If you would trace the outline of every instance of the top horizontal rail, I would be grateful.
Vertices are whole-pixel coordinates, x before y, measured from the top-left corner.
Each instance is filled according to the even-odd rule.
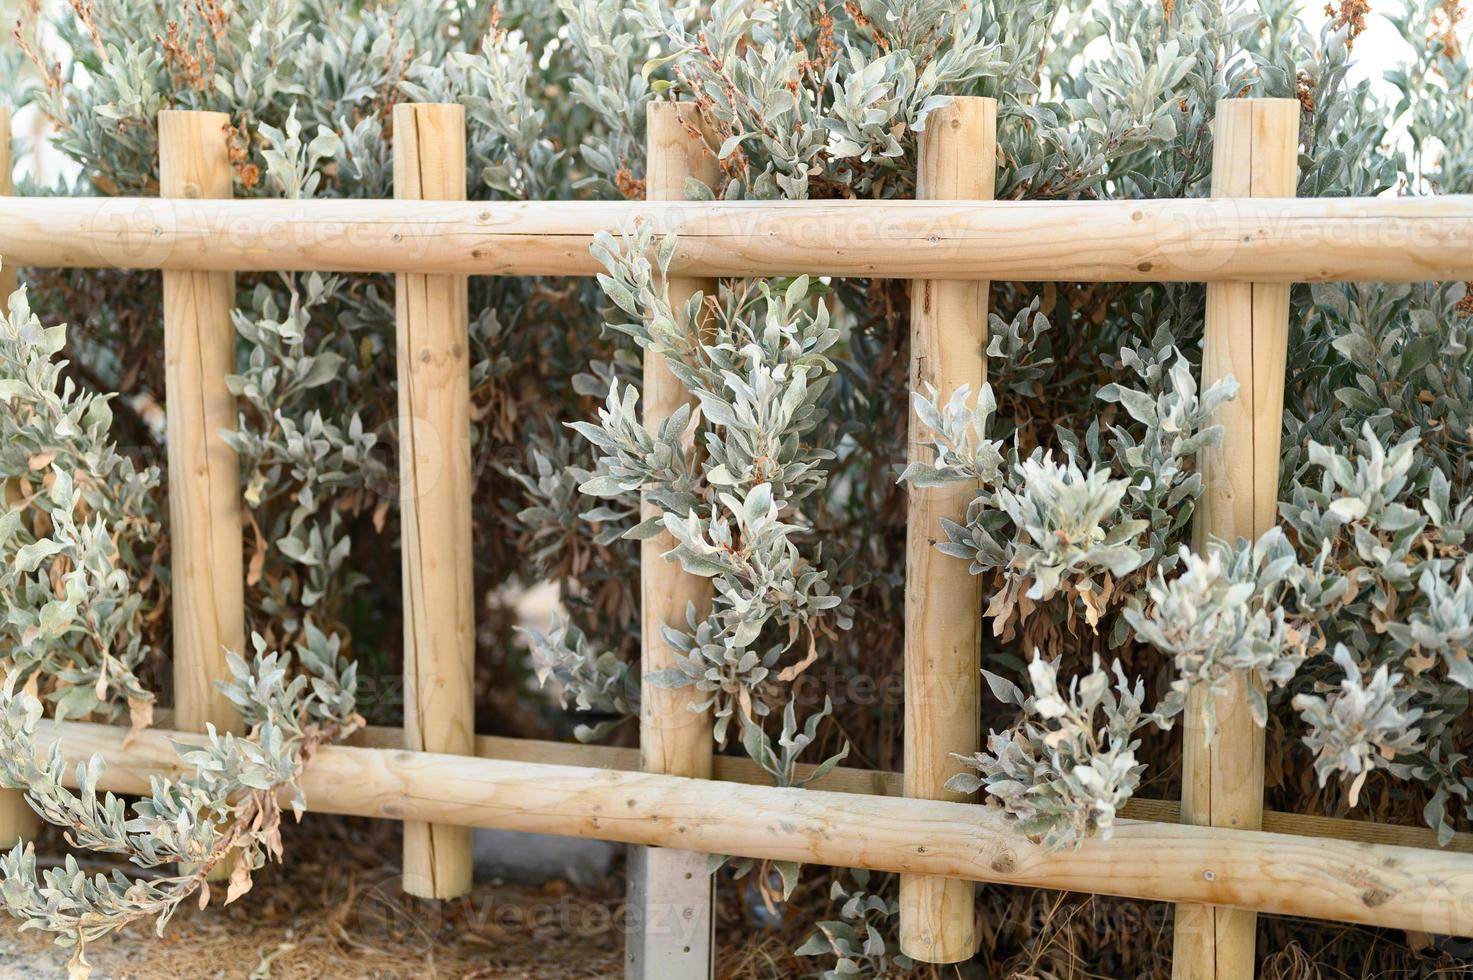
[[[14,198],[0,200],[0,254],[8,265],[230,271],[402,272],[477,275],[591,275],[602,270],[587,251],[597,231],[628,232],[639,220],[681,235],[671,271],[690,276],[827,275],[845,277],[984,279],[1007,281],[1337,281],[1404,282],[1473,279],[1473,194],[1406,198],[1226,199],[1042,202],[823,201],[819,202],[415,202],[380,200],[166,200],[154,198]]]

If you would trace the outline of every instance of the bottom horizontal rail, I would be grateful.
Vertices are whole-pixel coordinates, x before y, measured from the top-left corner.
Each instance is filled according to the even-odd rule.
[[[1438,845],[1438,832],[1430,828],[1278,811],[1265,811],[1261,830],[1303,837],[1401,846],[1473,854],[1473,833],[1457,832],[1446,845]],[[476,755],[484,758],[631,771],[639,770],[638,749],[497,736],[477,736]],[[852,794],[902,797],[902,773],[842,766],[834,768],[808,785],[813,789]],[[714,758],[713,780],[767,786],[772,778],[758,764],[743,756],[719,755]],[[1126,802],[1121,815],[1134,820],[1176,823],[1181,819],[1179,801],[1134,797]],[[369,726],[351,744],[395,749],[403,745],[399,728]],[[799,764],[798,775],[808,777],[817,766]]]
[[[1401,846],[1473,854],[1473,833],[1455,832],[1446,844],[1438,844],[1438,833],[1431,828],[1270,810],[1264,813],[1262,831],[1296,836]],[[475,737],[476,756],[484,758],[630,771],[640,770],[638,748],[483,735]],[[832,769],[809,784],[810,788],[842,793],[903,797],[903,775],[898,772],[839,766]],[[758,764],[743,756],[717,755],[713,761],[713,780],[768,786],[772,779]],[[1175,823],[1180,822],[1180,803],[1174,800],[1134,797],[1126,802],[1121,815],[1136,820]],[[349,740],[351,745],[378,748],[402,748],[404,741],[402,729],[384,726],[367,726]],[[163,730],[172,726],[172,709],[165,708],[155,711],[155,724]],[[810,777],[816,765],[799,763],[798,776]]]
[[[750,857],[933,875],[1170,902],[1219,905],[1257,911],[1457,935],[1473,935],[1473,856],[1408,847],[1127,819],[1118,822],[1112,839],[1088,839],[1076,850],[1049,852],[1012,829],[997,809],[975,805],[698,780],[604,768],[411,752],[399,749],[333,745],[319,750],[302,781],[309,809],[318,812],[531,831]],[[58,739],[68,761],[100,754],[109,766],[100,786],[118,793],[147,793],[150,777],[175,775],[181,770],[173,743],[201,743],[202,736],[152,729],[141,733],[124,749],[125,730],[114,726],[47,721],[40,733],[44,749]]]

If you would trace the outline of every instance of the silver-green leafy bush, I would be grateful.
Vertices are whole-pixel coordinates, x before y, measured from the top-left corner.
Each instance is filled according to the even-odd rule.
[[[127,709],[136,728],[149,725],[154,698],[136,674],[150,655],[142,622],[158,598],[151,579],[127,574],[150,564],[158,531],[155,494],[160,476],[156,468],[139,469],[110,442],[111,399],[81,390],[64,372],[65,325],[46,327],[31,311],[25,288],[9,296],[7,314],[0,322],[0,486],[4,489],[0,521],[0,603],[6,611],[0,629],[8,662],[22,683],[35,684],[59,717],[112,719]]]
[[[822,973],[823,980],[839,980],[859,976],[885,976],[910,969],[915,963],[899,950],[898,944],[885,938],[899,912],[897,900],[887,897],[878,889],[870,891],[872,874],[862,868],[847,872],[853,880],[852,887],[837,879],[831,884],[829,896],[830,903],[839,903],[839,919],[818,922],[815,931],[795,952],[796,956],[833,956],[833,965]],[[884,886],[890,883],[882,878],[875,885]]]
[[[195,894],[203,907],[212,897],[207,877],[220,866],[230,869],[224,902],[231,902],[250,889],[252,872],[282,855],[280,799],[286,794],[298,820],[306,805],[297,779],[317,746],[352,733],[362,722],[355,709],[356,667],[339,656],[338,643],[309,628],[309,643],[297,651],[306,674],[291,675],[291,656],[268,651],[258,635],[252,662],[231,655],[232,680],[223,687],[251,725],[248,739],[211,730],[203,746],[180,746],[180,761],[193,772],[177,779],[153,778],[150,793],[130,806],[110,792],[99,796],[98,785],[106,767],[99,755],[75,767],[76,792],[64,785],[67,767],[57,741],[44,755],[35,748],[43,706],[17,686],[21,675],[12,669],[0,694],[0,785],[24,790],[31,805],[45,820],[64,829],[73,847],[121,858],[151,874],[131,878],[121,870],[88,875],[70,853],[62,866],[38,871],[33,844],[21,841],[0,859],[0,893],[8,913],[30,927],[54,933],[58,944],[74,947],[73,974],[86,976],[85,944],[140,919],[153,918],[159,935],[181,903]]]
[[[580,740],[590,741],[603,735],[622,722],[637,716],[640,692],[637,680],[627,664],[609,650],[596,651],[578,627],[564,618],[554,622],[547,633],[530,629],[524,631],[532,650],[532,657],[538,683],[546,685],[555,680],[563,707],[571,698],[577,710],[610,716],[597,726],[580,726],[577,733]]]
[[[509,0],[494,6],[208,0],[180,8],[136,0],[99,0],[26,15],[21,38],[55,37],[71,57],[60,69],[40,50],[31,99],[58,122],[56,146],[80,170],[69,194],[155,194],[156,115],[164,107],[230,112],[237,196],[391,197],[392,104],[440,98],[465,104],[472,200],[641,198],[645,107],[656,98],[694,101],[722,167],[718,198],[910,198],[918,133],[953,94],[998,99],[997,197],[1008,201],[1202,197],[1208,193],[1216,104],[1225,97],[1296,97],[1301,104],[1300,197],[1473,191],[1468,24],[1446,0],[1415,0],[1383,14],[1409,45],[1383,86],[1352,79],[1353,42],[1364,21],[1348,3],[1320,29],[1302,25],[1295,0],[1054,3],[858,0],[843,5]],[[1019,681],[1034,648],[1053,654],[1061,678],[1087,674],[1096,653],[1160,691],[1251,663],[1274,675],[1262,710],[1294,737],[1273,741],[1272,794],[1324,806],[1310,760],[1333,758],[1324,794],[1349,785],[1395,820],[1419,810],[1446,834],[1473,818],[1467,692],[1467,538],[1473,523],[1473,301],[1465,284],[1317,284],[1293,289],[1280,489],[1282,537],[1296,564],[1283,582],[1262,584],[1257,542],[1220,542],[1192,560],[1180,555],[1201,488],[1192,459],[1212,438],[1211,406],[1231,389],[1196,390],[1204,293],[1197,284],[992,283],[987,397],[921,392],[933,412],[918,416],[954,454],[913,481],[982,479],[977,503],[934,534],[986,579],[989,670]],[[880,686],[901,676],[905,487],[893,481],[908,444],[907,287],[887,280],[726,282],[703,300],[717,333],[701,345],[657,290],[660,242],[601,242],[602,282],[478,277],[470,282],[477,578],[485,594],[477,655],[503,692],[539,674],[591,715],[590,738],[637,711],[637,539],[671,520],[685,537],[673,558],[712,578],[721,599],[708,616],[665,625],[686,659],[664,682],[692,684],[737,726],[819,714],[829,677],[865,676]],[[394,342],[388,278],[354,273],[333,278],[240,276],[236,433],[248,503],[249,625],[279,649],[300,644],[313,623],[372,674],[394,672],[397,584],[376,571],[396,564]],[[87,310],[65,352],[79,381],[125,395],[108,403],[128,445],[157,450],[162,389],[157,290],[142,272],[28,269],[46,323]],[[865,700],[837,698],[809,750],[830,758],[849,741],[867,765],[899,768],[897,727]],[[637,387],[639,348],[668,351],[701,404],[650,437],[643,433]],[[1334,704],[1349,671],[1328,652],[1343,646],[1373,704],[1395,706],[1417,735],[1401,741]],[[514,633],[519,586],[556,581],[564,618],[540,637]],[[1174,743],[1145,727],[1134,755],[1170,794]],[[136,621],[139,650],[168,649],[167,616]],[[133,575],[145,609],[167,601],[167,581]],[[1256,591],[1242,617],[1219,604],[1251,579]],[[1134,618],[1169,639],[1163,653],[1131,625]],[[856,932],[845,948],[857,970],[869,938]],[[639,493],[658,503],[657,525],[640,519]],[[1299,695],[1325,700],[1325,716],[1293,705]],[[118,557],[137,574],[150,557],[125,551]],[[158,512],[155,486],[130,513]],[[395,708],[375,702],[363,710],[391,722]],[[1059,813],[1058,831],[1071,835],[1078,813]]]
[[[1317,710],[1318,697],[1295,698],[1309,729],[1305,737],[1321,774],[1337,770],[1350,779],[1356,797],[1365,773],[1349,760],[1379,758],[1390,775],[1423,783],[1431,791],[1424,808],[1428,822],[1446,839],[1452,831],[1446,804],[1458,800],[1466,813],[1473,785],[1460,748],[1457,719],[1467,701],[1473,675],[1468,666],[1473,590],[1467,579],[1473,514],[1469,493],[1453,496],[1460,469],[1440,460],[1440,448],[1410,429],[1392,444],[1367,420],[1349,452],[1310,440],[1305,475],[1281,510],[1282,519],[1297,539],[1306,571],[1296,589],[1298,613],[1335,650],[1334,665],[1300,675],[1305,691],[1324,691],[1346,676],[1328,714]],[[1366,696],[1402,712],[1415,736],[1390,740],[1372,724],[1353,724],[1358,711],[1351,684],[1366,673],[1373,677]],[[1335,701],[1345,702],[1336,715]]]
[[[1179,538],[1203,489],[1193,466],[1196,451],[1219,443],[1221,429],[1208,423],[1213,410],[1236,392],[1233,382],[1221,382],[1199,398],[1191,364],[1172,346],[1120,350],[1120,364],[1136,373],[1140,388],[1112,382],[1098,391],[1101,402],[1121,404],[1128,418],[1103,430],[1097,421],[1080,437],[1062,427],[1056,434],[1065,458],[1040,447],[1021,459],[1018,450],[988,436],[997,404],[992,388],[985,384],[969,410],[966,388],[952,393],[944,408],[922,393],[913,394],[916,423],[922,425],[936,457],[930,462],[912,462],[900,478],[918,488],[975,481],[983,488],[968,507],[964,523],[943,518],[943,553],[969,560],[972,573],[996,578],[999,586],[987,608],[995,634],[1009,639],[1039,604],[1054,601],[1072,618],[1077,611],[1092,629],[1118,600],[1118,583],[1150,564],[1172,565],[1167,545]]]
[[[249,727],[247,737],[211,731],[204,746],[182,746],[179,754],[191,777],[153,780],[150,794],[131,807],[110,793],[99,796],[98,784],[105,767],[99,755],[75,768],[76,793],[66,787],[67,767],[56,740],[45,753],[37,748],[44,696],[56,721],[70,717],[111,719],[128,710],[134,734],[151,723],[154,697],[136,674],[150,654],[141,624],[152,599],[143,572],[152,557],[143,547],[158,533],[152,514],[158,470],[138,471],[111,441],[109,399],[79,391],[57,356],[66,344],[66,326],[44,327],[31,312],[24,289],[13,294],[0,336],[0,426],[5,497],[0,517],[0,595],[6,607],[6,680],[0,692],[0,785],[24,791],[29,804],[45,820],[64,829],[72,846],[122,858],[151,873],[134,879],[122,872],[86,874],[71,854],[60,867],[38,870],[33,844],[22,841],[0,860],[0,894],[7,913],[73,947],[72,975],[86,976],[85,944],[138,919],[154,918],[160,932],[181,902],[198,892],[202,905],[209,900],[208,874],[231,860],[227,903],[250,889],[251,873],[281,854],[279,801],[285,793],[299,819],[305,804],[297,779],[318,745],[350,734],[363,723],[356,710],[357,666],[341,655],[341,640],[306,623],[297,653],[302,673],[256,634],[252,661],[230,653],[231,681],[223,687]],[[154,871],[177,862],[186,868],[176,873]]]
[[[1403,676],[1389,674],[1387,664],[1381,664],[1367,683],[1346,647],[1338,645],[1333,659],[1347,674],[1338,688],[1322,696],[1307,693],[1294,696],[1294,705],[1311,728],[1304,741],[1315,754],[1315,770],[1322,785],[1331,773],[1345,773],[1354,777],[1348,794],[1353,807],[1370,770],[1383,767],[1402,777],[1414,775],[1412,766],[1394,761],[1398,756],[1407,756],[1423,748],[1416,724],[1424,710],[1410,705],[1414,691],[1399,685]]]
[[[822,709],[809,715],[800,728],[797,719],[794,702],[790,700],[784,708],[781,729],[775,746],[762,723],[740,714],[743,748],[751,759],[781,788],[802,788],[825,777],[847,757],[850,748],[847,744],[836,754],[815,764],[799,762],[805,751],[816,742],[819,725],[832,714],[832,704],[827,698]],[[799,880],[801,866],[798,862],[749,859],[712,855],[707,862],[712,872],[728,864],[733,870],[733,877],[739,879],[750,876],[765,905],[775,911],[779,902],[789,899]],[[772,876],[776,873],[778,887],[774,888]]]
[[[1244,542],[1235,550],[1211,541],[1205,556],[1183,548],[1178,573],[1169,579],[1161,574],[1147,585],[1147,613],[1131,607],[1123,613],[1137,637],[1174,658],[1176,674],[1168,702],[1184,709],[1189,691],[1198,685],[1214,696],[1205,699],[1207,741],[1214,737],[1216,697],[1234,692],[1230,679],[1235,672],[1243,672],[1253,681],[1241,687],[1256,723],[1267,725],[1268,709],[1265,691],[1288,686],[1306,655],[1310,634],[1294,625],[1284,608],[1301,570],[1289,541],[1276,527],[1251,544]]]
[[[616,311],[632,319],[609,324],[648,352],[661,355],[698,402],[697,411],[683,405],[650,434],[639,419],[636,389],[613,383],[597,422],[570,424],[594,448],[595,466],[579,490],[604,502],[583,516],[599,521],[635,514],[642,496],[660,511],[623,532],[623,538],[642,538],[667,530],[676,543],[669,555],[688,572],[714,580],[711,612],[699,618],[691,605],[684,622],[662,624],[662,635],[677,653],[677,666],[647,678],[655,686],[695,688],[692,710],[714,710],[716,741],[724,743],[733,717],[749,722],[767,715],[777,682],[790,682],[816,659],[819,637],[850,626],[851,610],[830,584],[833,568],[824,564],[820,547],[807,554],[797,541],[813,529],[802,517],[801,502],[827,484],[823,465],[833,454],[803,442],[825,418],[820,403],[835,369],[827,354],[840,337],[808,277],[795,278],[779,293],[764,283],[725,298],[708,336],[696,333],[706,297],[698,293],[677,310],[670,299],[666,274],[676,241],[671,235],[656,244],[646,224],[623,249],[609,236],[600,236],[593,249],[609,271],[598,278]],[[545,658],[566,659],[566,654],[542,653]]]
[[[997,700],[1020,709],[1023,719],[1012,729],[990,732],[983,752],[957,758],[977,771],[956,773],[946,784],[951,791],[970,794],[982,790],[1029,835],[1040,839],[1047,849],[1076,846],[1094,832],[1108,839],[1119,811],[1138,786],[1145,765],[1136,760],[1137,731],[1148,725],[1169,728],[1174,705],[1153,713],[1144,709],[1145,682],[1128,680],[1117,660],[1107,672],[1096,659],[1089,673],[1073,678],[1062,692],[1058,680],[1058,664],[1035,656],[1028,669],[1032,695],[1005,679],[987,671],[983,674]]]

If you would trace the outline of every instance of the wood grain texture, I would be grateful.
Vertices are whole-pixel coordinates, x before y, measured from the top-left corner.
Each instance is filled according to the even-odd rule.
[[[301,780],[309,810],[509,829],[892,872],[958,876],[976,880],[1175,902],[1222,905],[1256,911],[1456,935],[1473,935],[1473,854],[1124,819],[1108,840],[1091,836],[1076,850],[1048,851],[1019,834],[998,809],[964,804],[714,782],[649,773],[331,745],[320,750]],[[108,767],[99,786],[118,793],[147,792],[149,777],[177,774],[181,765],[173,741],[198,745],[200,736],[151,729],[140,734],[125,752],[121,727],[46,721],[37,734],[42,752],[58,739],[69,762],[99,753]]]
[[[693,689],[661,689],[641,680],[640,744],[645,771],[709,779],[713,749],[710,712],[692,713]],[[699,617],[708,612],[712,591],[711,580],[686,573],[677,563],[661,557],[676,545],[672,536],[665,532],[641,542],[640,583],[641,604],[642,678],[676,665],[676,652],[663,639],[659,630],[665,622],[684,627],[688,603],[694,603]],[[694,133],[700,119],[693,103],[650,103],[647,108],[647,195],[654,201],[683,200],[688,177],[714,187],[720,178],[716,159]],[[644,426],[651,433],[678,408],[694,401],[658,354],[644,353],[643,371]],[[698,291],[713,297],[717,285],[714,279],[671,278],[668,285],[672,304],[677,311]],[[658,506],[644,502],[641,516],[646,519],[658,513]]]
[[[980,749],[981,579],[971,574],[967,563],[941,554],[935,544],[944,539],[941,518],[959,519],[978,490],[976,484],[908,489],[905,597],[905,713],[904,772],[906,797],[971,801],[975,795],[947,792],[945,783],[960,767],[951,753],[969,755]],[[986,378],[988,282],[981,280],[927,280],[912,283],[910,379],[911,391],[935,391],[942,400],[964,384],[976,395]],[[984,200],[994,196],[996,149],[996,101],[968,96],[930,114],[920,140],[916,195],[923,199]],[[899,885],[899,942],[904,953],[921,962],[952,963],[970,959],[977,949],[974,883],[953,878],[903,875]],[[926,431],[910,418],[909,457],[913,462],[932,462]]]
[[[1456,832],[1446,846],[1438,846],[1436,830],[1423,826],[1410,826],[1269,810],[1263,814],[1263,830],[1277,834],[1414,848],[1460,854],[1473,854],[1473,833]],[[639,756],[637,748],[482,735],[475,738],[475,753],[479,758],[632,772],[639,771]],[[809,784],[813,789],[866,796],[903,797],[902,773],[840,766]],[[713,761],[713,780],[764,786],[771,786],[771,777],[749,758],[719,754]],[[1121,816],[1141,822],[1180,823],[1180,801],[1134,797],[1125,803]],[[384,726],[366,726],[347,741],[350,746],[398,750],[404,745],[403,729]],[[171,729],[172,710],[165,708],[157,710],[154,723],[159,730]],[[801,779],[811,776],[816,765],[800,763],[796,771]]]
[[[1444,846],[1439,846],[1437,831],[1424,826],[1395,825],[1357,819],[1338,818],[1278,811],[1264,811],[1263,830],[1278,834],[1473,854],[1473,833],[1459,832]],[[476,755],[485,758],[632,771],[639,770],[638,750],[614,746],[588,745],[496,736],[476,736]],[[902,773],[840,766],[808,785],[828,792],[897,797],[904,796]],[[718,755],[713,759],[713,780],[768,786],[772,778],[753,761],[742,756]],[[1121,814],[1131,820],[1170,823],[1180,823],[1180,801],[1134,797],[1125,803]],[[368,727],[353,744],[387,748],[402,745],[402,737],[397,729]],[[798,764],[798,777],[809,778],[817,766],[813,764]]]
[[[1001,281],[1098,281],[1141,282],[1447,281],[1473,278],[1473,194],[1435,197],[1255,200],[1246,198],[1118,201],[1011,201],[958,204],[917,201],[669,202],[419,202],[340,200],[168,201],[138,198],[16,198],[0,201],[0,251],[29,266],[395,272],[477,275],[593,275],[604,270],[588,252],[595,233],[629,231],[637,218],[682,235],[671,269],[683,276],[786,276],[800,274],[915,279],[939,277]]]
[[[21,840],[33,840],[40,828],[40,820],[27,803],[22,792],[14,790],[0,790],[0,849],[9,849]],[[0,105],[0,198],[13,195],[11,142],[12,136],[10,107]],[[17,270],[8,256],[0,254],[0,305],[8,312],[8,299],[17,287]],[[20,489],[4,480],[0,480],[0,507],[10,506],[12,490],[19,495]]]
[[[711,711],[693,712],[694,689],[663,689],[646,680],[657,671],[676,667],[677,652],[664,639],[660,629],[667,623],[683,628],[691,605],[701,618],[710,610],[712,580],[686,573],[679,564],[662,557],[676,545],[672,535],[665,531],[640,543],[641,650],[640,767],[645,771],[709,780],[712,769],[713,745]],[[713,878],[703,873],[705,857],[689,848],[662,848],[631,851],[628,896],[631,917],[626,935],[626,980],[706,980],[714,975]],[[714,189],[719,185],[719,165],[702,135],[700,115],[693,103],[652,102],[646,106],[646,196],[651,202],[684,202],[688,180],[694,180]],[[660,355],[643,351],[643,424],[651,434],[676,410],[695,401]],[[679,312],[694,294],[715,295],[719,284],[712,278],[671,277],[667,284],[672,307]],[[649,930],[642,925],[677,909],[685,922],[706,924],[689,935],[669,930]],[[645,499],[640,510],[644,520],[660,514],[659,506]]]
[[[1276,523],[1279,458],[1288,339],[1289,285],[1280,283],[1217,283],[1208,285],[1202,375],[1202,389],[1229,375],[1239,382],[1238,397],[1220,408],[1215,420],[1225,430],[1221,447],[1202,451],[1200,462],[1205,487],[1194,522],[1194,547],[1201,552],[1212,537],[1228,541],[1255,538]],[[1183,817],[1186,823],[1254,830],[1262,825],[1263,808],[1264,730],[1252,718],[1245,692],[1254,679],[1242,671],[1232,678],[1232,690],[1215,698],[1216,736],[1211,746],[1205,744],[1205,711],[1210,694],[1201,688],[1191,693],[1183,728]],[[1296,100],[1245,99],[1220,101],[1217,111],[1212,193],[1222,197],[1291,197],[1296,193],[1299,104]],[[1173,971],[1180,980],[1246,980],[1254,975],[1256,916],[1243,910],[1190,906],[1176,909]]]
[[[230,314],[235,304],[234,274],[220,271],[164,271],[163,292],[170,554],[172,579],[174,709],[176,722],[183,730],[203,732],[209,724],[222,731],[241,731],[241,716],[215,683],[230,676],[225,651],[244,652],[244,567],[238,458],[219,433],[237,427],[237,402],[226,386],[226,376],[235,373],[235,333]],[[230,197],[233,181],[225,133],[230,121],[225,113],[165,110],[159,114],[160,189],[163,196],[193,200]]]
[[[464,276],[405,273],[396,276],[396,318],[400,444],[401,542],[404,606],[405,747],[413,750],[468,755],[474,752],[474,594],[472,554],[468,284]],[[466,171],[463,106],[455,104],[399,104],[393,109],[395,198],[408,201],[465,199]],[[468,893],[472,880],[471,835],[465,828],[410,820],[404,826],[404,887],[408,893],[425,898],[448,899]]]
[[[13,179],[12,138],[11,110],[9,106],[0,105],[0,197],[10,197],[14,194]],[[7,300],[17,287],[17,267],[9,255],[0,251],[0,300]]]

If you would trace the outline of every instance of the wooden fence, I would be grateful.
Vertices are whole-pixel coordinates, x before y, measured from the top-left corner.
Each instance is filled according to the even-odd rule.
[[[1131,800],[1112,838],[1052,853],[1018,833],[996,810],[945,792],[948,752],[979,748],[980,592],[964,564],[935,557],[936,517],[961,509],[965,495],[914,492],[910,505],[906,613],[906,737],[904,774],[838,768],[809,790],[774,789],[750,760],[712,755],[708,718],[689,712],[687,693],[643,689],[640,751],[474,736],[471,700],[474,614],[468,543],[470,502],[467,275],[593,275],[592,235],[646,221],[680,232],[671,292],[710,289],[713,277],[812,274],[913,279],[912,380],[946,387],[985,379],[987,280],[1208,282],[1204,383],[1231,372],[1243,389],[1221,413],[1226,445],[1201,461],[1210,486],[1197,523],[1202,534],[1255,534],[1273,522],[1291,282],[1473,280],[1473,198],[1293,200],[1299,105],[1289,100],[1230,100],[1219,105],[1212,199],[1098,202],[992,202],[996,109],[989,99],[963,99],[933,117],[921,145],[918,202],[685,202],[686,178],[713,183],[717,174],[683,105],[650,107],[649,202],[466,203],[463,116],[457,105],[405,105],[395,108],[395,201],[230,201],[223,115],[179,112],[161,114],[161,199],[12,198],[0,201],[0,253],[7,266],[116,267],[163,270],[177,730],[147,730],[124,748],[122,729],[83,723],[44,723],[44,734],[74,759],[98,752],[109,762],[103,788],[133,794],[180,769],[172,743],[197,741],[205,723],[237,724],[212,686],[224,673],[221,649],[243,646],[238,470],[218,433],[235,419],[224,377],[233,364],[233,273],[288,270],[396,272],[402,482],[406,716],[404,730],[370,729],[356,744],[321,749],[303,780],[311,810],[403,820],[406,890],[447,899],[470,887],[470,827],[499,827],[650,845],[632,860],[635,924],[674,910],[682,930],[635,930],[627,956],[632,976],[706,976],[711,970],[710,884],[702,872],[704,852],[900,872],[902,946],[921,961],[958,962],[974,951],[974,882],[985,881],[1175,902],[1178,977],[1251,977],[1255,914],[1265,912],[1459,935],[1473,934],[1473,836],[1460,834],[1444,849],[1426,829],[1262,811],[1262,736],[1236,695],[1218,704],[1219,740],[1206,752],[1188,718],[1183,801]],[[642,577],[645,671],[668,662],[655,625],[687,602],[707,600],[708,584],[656,559],[660,543],[645,547]],[[690,397],[654,358],[644,366],[648,426]],[[31,831],[9,797],[0,806],[0,837]]]

